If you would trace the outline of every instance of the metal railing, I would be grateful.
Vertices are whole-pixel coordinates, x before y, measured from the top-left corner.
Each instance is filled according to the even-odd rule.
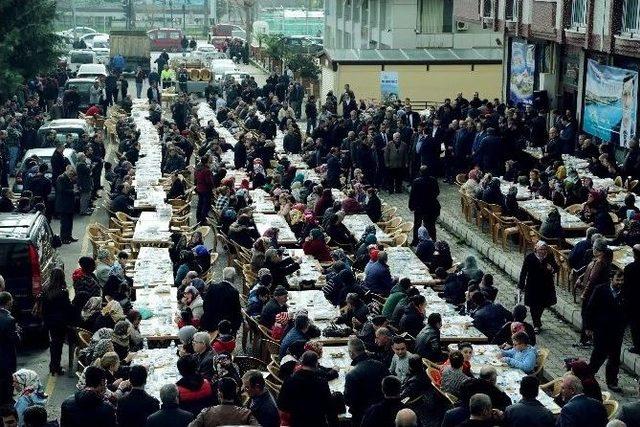
[[[576,29],[580,29],[586,27],[587,15],[587,0],[572,0],[571,24],[571,28]]]
[[[625,0],[624,5],[622,28],[622,32],[630,34],[636,34],[640,33],[640,0]]]

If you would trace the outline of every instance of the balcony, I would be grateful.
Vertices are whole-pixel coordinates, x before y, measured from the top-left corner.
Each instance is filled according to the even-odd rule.
[[[640,39],[640,0],[626,0],[624,3],[623,17],[621,34],[623,37],[635,39]]]
[[[567,30],[575,32],[583,33],[586,31],[587,21],[587,0],[572,0],[571,18],[570,25]]]

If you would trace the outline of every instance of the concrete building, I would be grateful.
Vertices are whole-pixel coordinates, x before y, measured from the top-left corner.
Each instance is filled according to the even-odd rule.
[[[453,11],[457,0],[325,0],[325,18],[324,47],[331,49],[401,49],[424,48],[455,48],[494,47],[500,45],[500,35],[491,34],[468,27],[465,22],[458,22],[454,17]]]
[[[455,0],[454,15],[457,22],[465,22],[472,31],[482,29],[491,34],[504,34],[503,97],[507,99],[543,104],[545,96],[549,99],[549,107],[572,111],[580,120],[582,130],[604,141],[620,142],[623,147],[624,129],[634,135],[637,127],[638,101],[638,72],[640,68],[640,2],[632,0]],[[541,96],[519,98],[518,92],[523,89],[530,94],[529,85],[535,91],[543,91]],[[603,133],[595,128],[609,125],[612,129]],[[523,74],[522,59],[527,63]]]

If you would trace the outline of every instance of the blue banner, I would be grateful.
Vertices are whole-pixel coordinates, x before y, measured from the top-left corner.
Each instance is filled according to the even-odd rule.
[[[510,77],[510,84],[509,99],[516,106],[522,104],[528,105],[532,104],[533,100],[535,69],[535,47],[534,45],[516,41],[512,41],[511,46]]]
[[[605,141],[617,143],[624,147],[628,147],[629,141],[636,135],[637,117],[638,72],[610,66],[602,65],[595,61],[590,59],[587,64],[587,68],[583,117],[583,130],[588,133]]]
[[[383,102],[392,102],[399,99],[399,93],[398,72],[391,72],[381,71],[380,74],[380,80],[381,98]]]

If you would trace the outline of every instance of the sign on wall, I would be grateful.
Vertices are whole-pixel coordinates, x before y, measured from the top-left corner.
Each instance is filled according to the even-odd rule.
[[[515,106],[520,104],[529,105],[533,104],[533,99],[535,72],[535,45],[521,42],[513,40],[511,44],[510,79],[509,86],[510,84],[509,99]]]
[[[400,97],[399,91],[399,87],[398,80],[399,82],[398,72],[392,72],[380,71],[380,82],[381,100],[384,102],[389,102],[394,101]]]
[[[589,58],[587,66],[587,70],[583,116],[583,130],[588,133],[599,138],[604,141],[618,143],[623,147],[628,147],[630,140],[636,135],[637,120],[638,72],[621,68],[603,65]]]

